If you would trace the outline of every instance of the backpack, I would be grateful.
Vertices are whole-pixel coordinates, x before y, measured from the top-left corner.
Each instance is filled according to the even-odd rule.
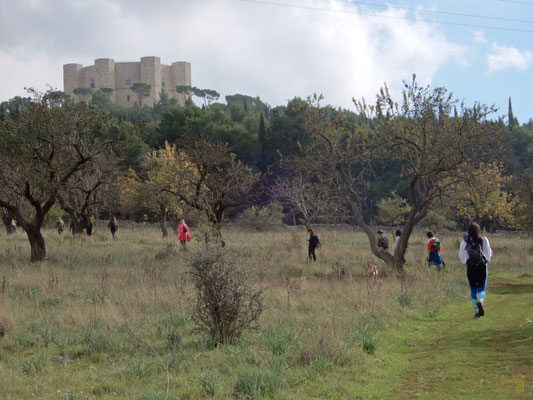
[[[468,240],[465,249],[469,257],[467,261],[467,266],[472,267],[486,267],[487,263],[485,256],[483,255],[482,246],[481,244],[475,244]]]
[[[310,240],[310,245],[314,247],[318,247],[320,245],[320,241],[318,235],[314,234],[316,235],[311,235]]]
[[[439,252],[440,250],[440,243],[439,239],[435,238],[432,243],[432,251],[435,252]]]
[[[182,233],[183,231],[183,233],[187,233],[188,231],[188,229],[186,225],[183,225]]]

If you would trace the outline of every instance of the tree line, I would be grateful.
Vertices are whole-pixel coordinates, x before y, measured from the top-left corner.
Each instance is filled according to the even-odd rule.
[[[286,223],[314,224],[343,222],[357,224],[367,233],[371,252],[392,266],[401,269],[410,235],[417,224],[460,227],[475,220],[488,229],[532,229],[533,223],[533,121],[520,125],[513,115],[511,101],[506,115],[499,115],[494,107],[481,104],[467,105],[456,100],[446,89],[421,86],[414,78],[405,84],[400,101],[395,100],[385,85],[372,102],[354,99],[354,111],[322,104],[324,100],[320,95],[292,99],[284,106],[271,107],[259,98],[238,94],[225,97],[226,103],[218,102],[219,95],[215,90],[186,87],[176,87],[189,98],[183,107],[163,92],[154,107],[141,106],[146,87],[134,88],[140,99],[131,109],[111,103],[109,90],[88,90],[78,93],[79,102],[73,103],[65,93],[51,90],[45,93],[31,92],[29,97],[16,97],[0,105],[0,157],[3,167],[0,173],[0,205],[7,231],[13,218],[28,234],[33,262],[45,259],[46,249],[41,230],[47,216],[56,212],[69,214],[75,234],[81,232],[91,216],[119,215],[123,218],[159,221],[163,235],[168,235],[167,222],[174,224],[182,215],[193,215],[203,226],[206,240],[220,240],[222,222],[251,206],[266,210],[274,202],[281,209]],[[402,227],[402,236],[394,254],[378,248],[374,228],[376,223]],[[193,96],[201,100],[200,108],[192,100]]]

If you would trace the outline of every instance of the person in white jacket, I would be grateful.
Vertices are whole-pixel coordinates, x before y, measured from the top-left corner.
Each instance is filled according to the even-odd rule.
[[[481,317],[485,315],[484,304],[484,300],[486,296],[486,289],[488,273],[488,264],[492,257],[493,253],[488,239],[482,235],[480,225],[473,223],[469,226],[468,234],[462,242],[460,246],[459,257],[462,263],[466,265],[467,269],[467,275],[471,290],[471,299],[475,309],[475,318]]]

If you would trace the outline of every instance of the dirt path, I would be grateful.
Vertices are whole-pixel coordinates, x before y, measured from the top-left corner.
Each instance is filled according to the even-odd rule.
[[[475,320],[469,315],[465,315],[465,304],[447,306],[435,319],[419,319],[409,339],[397,351],[409,360],[408,366],[393,389],[393,399],[400,399],[527,399],[533,398],[533,323],[525,324],[529,320],[533,320],[533,284],[501,279],[493,281],[488,290],[486,305],[486,316]]]

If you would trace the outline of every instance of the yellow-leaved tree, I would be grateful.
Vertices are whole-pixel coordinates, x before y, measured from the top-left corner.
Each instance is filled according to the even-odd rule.
[[[515,212],[518,204],[517,199],[509,192],[505,190],[506,186],[511,182],[512,176],[503,175],[505,171],[503,165],[495,161],[490,163],[480,163],[479,167],[468,174],[472,175],[457,185],[453,194],[453,205],[457,216],[467,223],[476,222],[499,226],[509,228],[517,227],[518,223]]]
[[[211,232],[205,236],[220,236],[220,229],[224,214],[228,209],[241,206],[250,202],[259,191],[261,178],[236,158],[227,144],[211,142],[200,135],[186,142],[182,149],[166,143],[164,148],[150,152],[146,160],[146,178],[142,179],[131,170],[123,182],[123,205],[128,206],[144,206],[159,212],[163,235],[165,235],[164,223],[168,215],[181,214],[185,208],[198,210],[209,224]]]
[[[194,179],[195,170],[192,165],[187,159],[184,153],[177,150],[175,145],[165,144],[164,148],[147,153],[145,164],[145,178],[143,179],[131,168],[121,183],[121,204],[130,211],[146,209],[150,210],[158,215],[163,236],[168,236],[167,221],[172,221],[176,227],[179,217],[183,212],[184,203],[177,197],[178,192],[189,190],[189,181]],[[175,173],[179,170],[180,174]]]

